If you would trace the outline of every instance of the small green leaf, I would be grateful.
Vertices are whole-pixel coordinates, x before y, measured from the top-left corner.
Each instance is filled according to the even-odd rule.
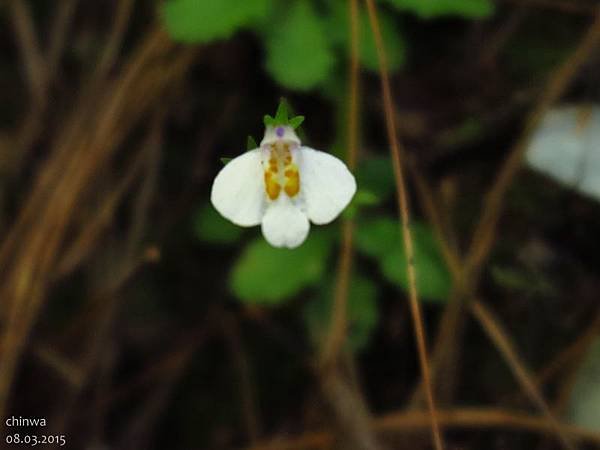
[[[327,79],[334,66],[335,57],[328,38],[326,26],[321,18],[314,9],[312,2],[296,0],[281,11],[281,15],[272,23],[264,29],[264,38],[267,51],[266,64],[266,69],[278,83],[291,89],[306,90],[312,89]]]
[[[228,164],[233,158],[227,157],[224,157],[220,158],[220,160],[223,164],[224,165]]]
[[[252,24],[267,17],[271,7],[271,0],[169,0],[164,4],[162,16],[168,32],[174,40],[189,43],[203,43],[218,39],[228,38],[238,29]]]
[[[312,231],[305,243],[293,250],[276,248],[269,245],[262,237],[249,244],[236,263],[231,274],[230,285],[236,296],[245,303],[275,305],[298,293],[305,288],[314,285],[320,281],[327,268],[327,260],[333,240],[332,235],[324,230]]]
[[[258,148],[258,145],[255,140],[250,134],[247,138],[247,149],[248,151],[251,150]]]
[[[376,219],[371,219],[358,224],[356,232],[356,244],[358,249],[368,255],[377,259],[382,273],[386,279],[404,290],[408,290],[407,261],[401,236],[400,226],[397,221],[390,218],[383,217]],[[450,274],[444,262],[435,237],[430,228],[420,222],[414,222],[410,225],[414,251],[414,262],[417,280],[417,290],[422,299],[437,302],[442,302],[446,301],[450,293],[452,282]]]
[[[355,352],[364,349],[368,344],[372,334],[375,329],[379,319],[379,313],[377,305],[378,290],[376,284],[366,278],[359,276],[352,276],[349,284],[347,309],[348,327],[348,344],[351,350]],[[322,344],[330,325],[334,290],[332,283],[328,283],[321,291],[321,293],[307,303],[303,311],[303,317],[313,343],[317,346]]]
[[[294,116],[289,122],[289,124],[292,128],[297,129],[303,122],[305,118],[304,116]]]
[[[243,232],[243,229],[233,224],[224,218],[216,211],[212,205],[206,203],[194,214],[194,234],[198,240],[211,243],[222,244],[230,244],[239,240]]]
[[[409,11],[424,19],[429,19],[442,16],[458,16],[469,19],[479,19],[491,16],[494,12],[494,4],[492,0],[387,0],[388,3],[401,11]]]

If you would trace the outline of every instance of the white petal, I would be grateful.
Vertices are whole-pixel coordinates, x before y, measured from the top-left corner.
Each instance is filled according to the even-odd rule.
[[[211,193],[211,201],[216,210],[223,216],[239,226],[254,226],[260,224],[266,207],[266,198],[264,190],[264,175],[261,160],[261,152],[258,148],[247,152],[233,159],[223,167],[214,180]]]
[[[310,226],[308,219],[305,214],[300,208],[293,203],[287,195],[281,194],[277,200],[269,205],[262,221],[262,231],[265,238],[270,244],[276,247],[282,247],[295,248],[302,244],[306,238],[308,234]]]
[[[301,147],[298,152],[298,161],[300,173],[300,181],[301,185],[300,192],[304,199],[308,217],[314,224],[326,224],[335,219],[346,207],[350,202],[356,191],[356,182],[354,177],[343,162],[330,154],[306,147]]]

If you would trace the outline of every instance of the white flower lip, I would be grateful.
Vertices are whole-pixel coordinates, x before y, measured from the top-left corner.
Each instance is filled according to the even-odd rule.
[[[246,227],[261,225],[263,235],[270,244],[276,247],[296,248],[303,243],[308,235],[311,223],[318,225],[330,223],[347,207],[356,191],[356,180],[342,161],[327,153],[303,146],[291,126],[268,126],[259,148],[251,150],[235,158],[222,168],[214,180],[211,193],[211,203],[220,214],[235,224]]]

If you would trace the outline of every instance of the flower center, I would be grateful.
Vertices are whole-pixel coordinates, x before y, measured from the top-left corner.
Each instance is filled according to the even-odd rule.
[[[281,141],[276,141],[269,146],[269,159],[264,173],[265,189],[267,196],[272,200],[276,200],[282,190],[291,198],[298,194],[300,187],[300,182],[299,171],[297,165],[293,163],[289,143]]]

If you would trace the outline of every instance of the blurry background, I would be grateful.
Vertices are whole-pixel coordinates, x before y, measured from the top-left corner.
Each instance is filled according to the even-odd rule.
[[[354,33],[346,0],[100,0],[4,0],[0,4],[0,408],[3,447],[13,433],[63,434],[72,449],[389,448],[431,448],[430,420],[420,387],[421,374],[407,294],[406,258],[399,225],[396,192],[383,111],[377,48],[364,1],[356,1]],[[434,391],[446,448],[507,449],[600,448],[600,239],[600,58],[600,16],[594,0],[383,0],[375,2],[389,69],[395,111],[392,120],[400,135],[410,208],[418,289],[431,356]],[[242,229],[229,224],[216,213],[208,201],[211,184],[223,161],[246,151],[247,136],[262,139],[264,114],[273,114],[282,96],[296,113],[306,116],[300,135],[306,144],[347,159],[350,137],[358,134],[357,195],[343,217],[328,226],[313,227],[306,243],[295,251],[273,249],[265,243],[258,228]],[[328,365],[317,363],[330,331],[334,296],[347,300],[348,337]],[[5,417],[46,418],[46,428],[5,427]],[[351,36],[358,41],[359,87],[351,83]]]

